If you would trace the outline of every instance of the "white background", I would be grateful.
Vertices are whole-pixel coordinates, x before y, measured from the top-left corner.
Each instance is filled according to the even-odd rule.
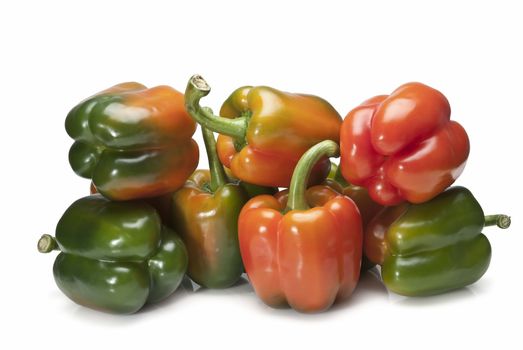
[[[522,282],[520,265],[523,240],[521,229],[521,106],[523,74],[523,13],[514,1],[447,1],[334,2],[284,1],[141,1],[2,1],[0,8],[0,136],[2,200],[1,223],[1,349],[43,345],[50,348],[105,349],[131,345],[137,348],[281,348],[389,348],[496,347],[521,349]],[[74,175],[66,159],[71,142],[64,130],[64,117],[71,107],[86,96],[119,82],[134,80],[152,86],[165,83],[183,91],[188,78],[195,73],[203,74],[213,89],[204,102],[216,110],[233,89],[244,84],[266,84],[286,91],[316,94],[328,99],[342,115],[368,97],[389,92],[407,81],[421,81],[442,91],[451,102],[452,116],[466,127],[471,141],[471,155],[464,173],[457,182],[470,188],[488,213],[511,213],[514,223],[508,231],[486,229],[494,250],[489,272],[475,285],[443,296],[408,299],[388,294],[372,273],[365,275],[352,300],[320,315],[302,315],[290,310],[273,310],[260,303],[247,283],[227,290],[193,292],[182,288],[168,300],[131,316],[115,316],[92,311],[70,302],[56,287],[51,272],[54,256],[37,254],[36,241],[43,232],[52,233],[58,219],[71,202],[87,193],[89,182]],[[202,156],[199,167],[207,167],[206,158]]]

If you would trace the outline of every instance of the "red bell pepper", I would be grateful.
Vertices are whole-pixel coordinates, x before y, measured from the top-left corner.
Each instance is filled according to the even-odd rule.
[[[352,200],[327,186],[315,186],[306,190],[306,184],[312,168],[323,157],[337,155],[339,148],[335,142],[327,140],[314,146],[302,156],[293,174],[287,202],[285,197],[277,194],[276,196],[262,195],[251,199],[242,209],[239,219],[239,235],[240,249],[245,269],[258,296],[269,306],[278,307],[287,304],[300,312],[315,312],[327,309],[337,300],[351,296],[359,278],[362,252],[362,224],[358,208]]]
[[[341,157],[341,171],[344,178],[352,184],[363,186],[367,188],[372,199],[383,205],[395,205],[405,200],[414,203],[421,203],[430,200],[451,185],[462,172],[469,154],[469,139],[464,129],[459,123],[450,120],[450,109],[449,102],[441,92],[420,83],[408,83],[401,86],[390,95],[375,96],[349,112],[342,125],[340,137]]]

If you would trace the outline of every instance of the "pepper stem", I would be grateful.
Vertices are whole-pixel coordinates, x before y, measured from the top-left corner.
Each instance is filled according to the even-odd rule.
[[[48,253],[54,250],[59,250],[58,245],[54,237],[48,234],[43,234],[39,240],[37,246],[39,252],[42,253]]]
[[[286,211],[295,210],[305,210],[309,208],[305,195],[310,174],[315,164],[323,157],[339,157],[339,145],[335,142],[328,139],[317,144],[304,153],[297,164],[292,177],[289,189],[289,193]]]
[[[213,132],[205,127],[201,126],[205,147],[208,158],[211,179],[210,184],[210,189],[213,193],[220,187],[227,183],[227,179],[224,168],[219,160],[216,149],[216,143]],[[205,107],[203,108],[209,110],[212,114],[212,109]]]
[[[186,109],[193,119],[202,126],[215,132],[233,137],[233,138],[242,140],[245,138],[248,121],[247,117],[240,117],[232,119],[222,117],[215,115],[208,109],[202,108],[200,105],[200,99],[203,97],[208,95],[211,89],[205,80],[199,75],[193,75],[189,81],[185,93],[185,105]]]
[[[511,223],[511,219],[509,216],[502,214],[497,214],[495,215],[486,215],[485,217],[485,221],[484,226],[492,226],[496,225],[498,227],[502,229],[505,229],[509,227]]]

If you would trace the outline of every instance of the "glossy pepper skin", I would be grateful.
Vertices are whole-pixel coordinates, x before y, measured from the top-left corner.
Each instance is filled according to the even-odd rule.
[[[69,153],[69,162],[74,171],[82,177],[90,178],[100,193],[111,200],[126,200],[159,196],[175,190],[181,186],[197,166],[199,153],[196,142],[190,138],[195,131],[196,125],[184,110],[184,95],[169,86],[159,86],[149,89],[138,83],[120,83],[81,102],[70,111],[66,119],[66,131],[74,141]]]
[[[112,202],[98,194],[78,199],[67,209],[57,224],[55,238],[49,235],[43,235],[38,244],[39,252],[47,253],[55,249],[60,250],[53,267],[54,278],[60,290],[74,302],[87,307],[111,313],[128,314],[138,311],[145,304],[163,300],[175,291],[181,282],[186,270],[188,262],[187,254],[183,241],[170,229],[161,225],[160,219],[154,208],[142,201]]]
[[[202,128],[211,170],[197,170],[188,180],[184,186],[173,195],[173,216],[176,229],[180,234],[187,247],[189,258],[188,274],[191,279],[202,286],[209,288],[223,288],[230,287],[240,279],[243,269],[238,240],[238,218],[240,211],[249,198],[244,189],[237,183],[232,183],[227,180],[224,170],[216,155],[214,135],[211,131]]]
[[[348,113],[342,125],[340,135],[341,159],[341,170],[344,178],[352,184],[366,187],[372,199],[383,205],[396,205],[406,200],[412,203],[422,203],[433,198],[452,184],[464,169],[469,153],[469,140],[466,132],[460,124],[450,120],[450,106],[445,96],[438,91],[420,83],[408,83],[401,86],[390,95],[377,96],[368,100]]]
[[[420,296],[437,294],[469,285],[480,279],[488,268],[491,256],[491,247],[487,238],[481,232],[483,227],[496,224],[501,228],[507,228],[510,224],[510,218],[504,215],[485,216],[481,207],[470,191],[463,187],[456,186],[448,189],[430,201],[420,204],[404,204],[394,207],[385,208],[370,222],[365,233],[364,253],[372,262],[382,265],[382,279],[388,289],[398,294],[409,296]]]
[[[338,149],[336,142],[324,141],[313,147],[301,159],[294,174],[289,194],[279,194],[275,196],[263,195],[252,198],[242,209],[238,222],[240,246],[244,266],[256,293],[267,305],[274,307],[289,305],[300,312],[318,312],[328,309],[335,301],[350,296],[356,285],[359,277],[362,251],[362,236],[361,219],[357,208],[353,201],[326,186],[315,186],[305,191],[308,174],[313,166],[321,157],[335,155]]]
[[[278,187],[288,187],[296,164],[305,151],[320,141],[327,140],[339,141],[339,132],[342,118],[328,102],[317,96],[287,93],[265,86],[245,86],[234,91],[222,105],[219,116],[214,115],[199,105],[199,100],[210,92],[210,86],[199,76],[193,76],[189,81],[186,92],[186,107],[189,113],[198,123],[220,134],[217,144],[218,153],[222,163],[231,170],[234,176],[245,182],[258,185]],[[318,184],[328,175],[330,163],[327,159],[323,159],[314,168],[310,180],[311,184]]]

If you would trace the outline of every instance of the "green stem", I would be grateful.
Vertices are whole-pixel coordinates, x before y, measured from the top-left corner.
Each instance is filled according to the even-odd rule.
[[[59,250],[58,245],[54,237],[50,235],[46,234],[43,234],[39,240],[37,246],[39,252],[42,253],[48,253],[54,250]]]
[[[339,157],[339,147],[337,143],[331,140],[327,140],[319,143],[312,147],[306,152],[303,155],[297,164],[292,177],[289,189],[289,193],[287,207],[286,211],[295,210],[305,210],[309,208],[306,200],[305,193],[307,186],[309,177],[312,170],[316,163],[323,157]]]
[[[511,223],[511,219],[509,216],[502,214],[498,214],[494,215],[486,215],[485,218],[485,222],[484,226],[493,226],[495,225],[500,228],[505,229],[509,227]]]
[[[189,81],[185,93],[185,105],[186,109],[193,119],[197,121],[202,126],[215,132],[233,137],[233,138],[243,140],[245,137],[248,123],[248,119],[245,117],[240,117],[232,119],[222,117],[215,115],[210,110],[200,107],[200,99],[203,97],[208,95],[210,91],[210,87],[204,79],[198,75],[193,75]]]
[[[211,179],[210,184],[210,189],[213,193],[219,188],[223,186],[227,183],[227,178],[223,166],[219,160],[218,155],[216,149],[216,142],[212,131],[202,126],[202,131],[205,147],[208,158]]]

